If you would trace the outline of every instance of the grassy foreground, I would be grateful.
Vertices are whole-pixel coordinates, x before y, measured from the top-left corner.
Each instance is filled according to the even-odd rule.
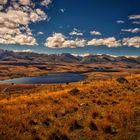
[[[23,90],[19,92],[11,94],[7,93],[1,93],[0,104],[0,140],[112,140],[138,140],[140,137],[140,75],[136,75],[132,77],[126,77],[127,80],[122,79],[118,80],[114,79],[102,80],[84,83],[77,82],[77,83],[50,85],[36,85],[36,90],[34,87],[30,90]]]

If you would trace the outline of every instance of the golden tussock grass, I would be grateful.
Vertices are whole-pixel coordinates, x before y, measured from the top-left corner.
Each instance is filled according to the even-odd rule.
[[[126,77],[128,82],[124,83],[119,83],[115,78],[111,80],[103,80],[84,83],[76,82],[78,83],[71,83],[67,85],[63,84],[53,85],[36,85],[36,88],[31,89],[26,91],[23,90],[18,93],[13,93],[8,95],[2,96],[0,100],[0,139],[13,140],[33,140],[95,140],[108,140],[112,139],[117,140],[138,140],[140,136],[140,75],[136,75],[132,77]],[[19,85],[15,85],[14,84],[15,88]]]

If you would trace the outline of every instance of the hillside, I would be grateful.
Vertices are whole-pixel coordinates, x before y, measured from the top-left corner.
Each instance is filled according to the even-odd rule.
[[[31,87],[27,85],[19,91],[17,90],[20,86],[24,87],[25,85],[11,85],[11,91],[5,94],[1,93],[0,104],[0,139],[7,140],[23,139],[36,140],[93,140],[93,138],[97,140],[138,140],[140,136],[140,106],[140,93],[139,95],[140,87],[140,75],[133,75],[133,77],[126,77],[126,79],[114,79],[95,81],[84,83],[76,82],[78,83],[71,83],[68,85],[64,84],[52,85],[35,85]]]

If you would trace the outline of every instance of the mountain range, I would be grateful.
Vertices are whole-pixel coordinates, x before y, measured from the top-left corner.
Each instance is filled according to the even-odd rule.
[[[86,64],[95,63],[99,64],[112,62],[111,63],[121,62],[134,64],[139,65],[140,65],[140,55],[139,57],[135,57],[119,56],[113,56],[104,54],[100,55],[94,55],[90,54],[85,56],[80,56],[67,53],[57,54],[42,54],[31,52],[17,52],[0,49],[0,61],[1,63],[8,62],[15,62],[34,63],[79,63]]]

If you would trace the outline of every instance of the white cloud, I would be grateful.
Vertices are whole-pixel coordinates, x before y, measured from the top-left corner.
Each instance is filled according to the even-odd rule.
[[[42,0],[41,3],[41,5],[48,7],[48,5],[53,1],[51,0]]]
[[[0,35],[0,44],[13,44],[28,45],[37,45],[36,39],[34,37],[26,35],[21,34],[17,35],[12,36],[14,35],[12,35],[7,34],[3,35]]]
[[[89,46],[106,46],[110,48],[113,47],[127,46],[131,46],[135,47],[140,48],[140,37],[124,38],[122,40],[118,40],[114,37],[103,38],[99,39],[93,39],[89,41],[87,41],[84,39],[79,39],[71,40],[69,39],[61,33],[54,33],[53,35],[47,38],[45,43],[44,45],[50,48],[68,48],[85,47],[86,45]]]
[[[50,48],[69,48],[84,47],[86,44],[86,40],[82,39],[78,39],[72,40],[67,39],[62,33],[54,33],[53,36],[47,38],[45,44],[44,45]]]
[[[36,11],[30,13],[30,20],[33,22],[44,20],[48,19],[47,18],[47,15],[40,9],[36,9]]]
[[[65,11],[65,9],[60,9],[60,10],[63,14]]]
[[[0,0],[0,4],[3,5],[7,3],[7,0]]]
[[[1,24],[2,24],[6,25],[3,23],[7,22],[7,24],[11,24],[12,23],[16,25],[14,26],[25,25],[29,24],[30,19],[29,18],[28,14],[26,12],[19,10],[10,10],[12,9],[8,10],[5,14],[5,12],[0,12],[0,18]]]
[[[34,52],[30,49],[25,49],[27,50],[14,50],[14,52],[22,52],[29,53]]]
[[[0,34],[4,34],[2,35],[7,34],[20,34],[20,30],[17,28],[14,29],[14,30],[7,27],[2,27],[4,28],[0,28]]]
[[[83,47],[86,45],[86,41],[83,39],[77,39],[75,40],[66,40],[63,44],[64,47],[66,48],[66,47],[70,48]]]
[[[126,23],[122,20],[117,20],[116,22],[120,24]]]
[[[140,19],[140,15],[130,15],[129,18],[131,20]]]
[[[83,33],[75,31],[73,31],[68,34],[72,36],[74,35],[78,36],[82,36],[83,34]]]
[[[15,0],[11,0],[9,5],[5,7],[6,8],[2,11],[0,11],[0,43],[7,44],[21,44],[32,45],[36,45],[36,39],[33,37],[31,29],[29,28],[29,24],[33,22],[37,22],[42,20],[46,20],[47,19],[47,15],[45,12],[38,8],[36,8],[36,3],[31,0],[21,0],[17,1]],[[44,0],[39,3],[45,6],[49,6],[47,5],[51,3],[51,0]],[[0,2],[1,6],[2,6],[7,3],[7,0],[0,0]],[[22,38],[23,36],[23,40]],[[2,10],[2,7],[1,8]],[[20,40],[17,40],[18,39]]]
[[[92,46],[103,46],[112,47],[116,47],[121,46],[120,40],[116,40],[116,38],[112,37],[108,37],[110,38],[98,39],[93,39],[89,41],[88,41],[87,45]]]
[[[72,55],[78,57],[76,56],[85,57],[90,55],[90,53],[78,54],[72,53]]]
[[[125,37],[122,41],[124,46],[132,46],[138,48],[140,48],[140,37],[138,36],[134,37],[128,38],[130,37],[126,38]]]
[[[25,5],[25,6],[30,4],[30,0],[19,0],[19,1],[21,5]]]
[[[123,29],[120,31],[127,32],[136,33],[140,32],[140,28],[135,28],[133,29]]]
[[[43,35],[45,33],[41,32],[38,32],[37,35]]]
[[[103,35],[99,32],[95,31],[90,31],[90,34],[93,35]]]

